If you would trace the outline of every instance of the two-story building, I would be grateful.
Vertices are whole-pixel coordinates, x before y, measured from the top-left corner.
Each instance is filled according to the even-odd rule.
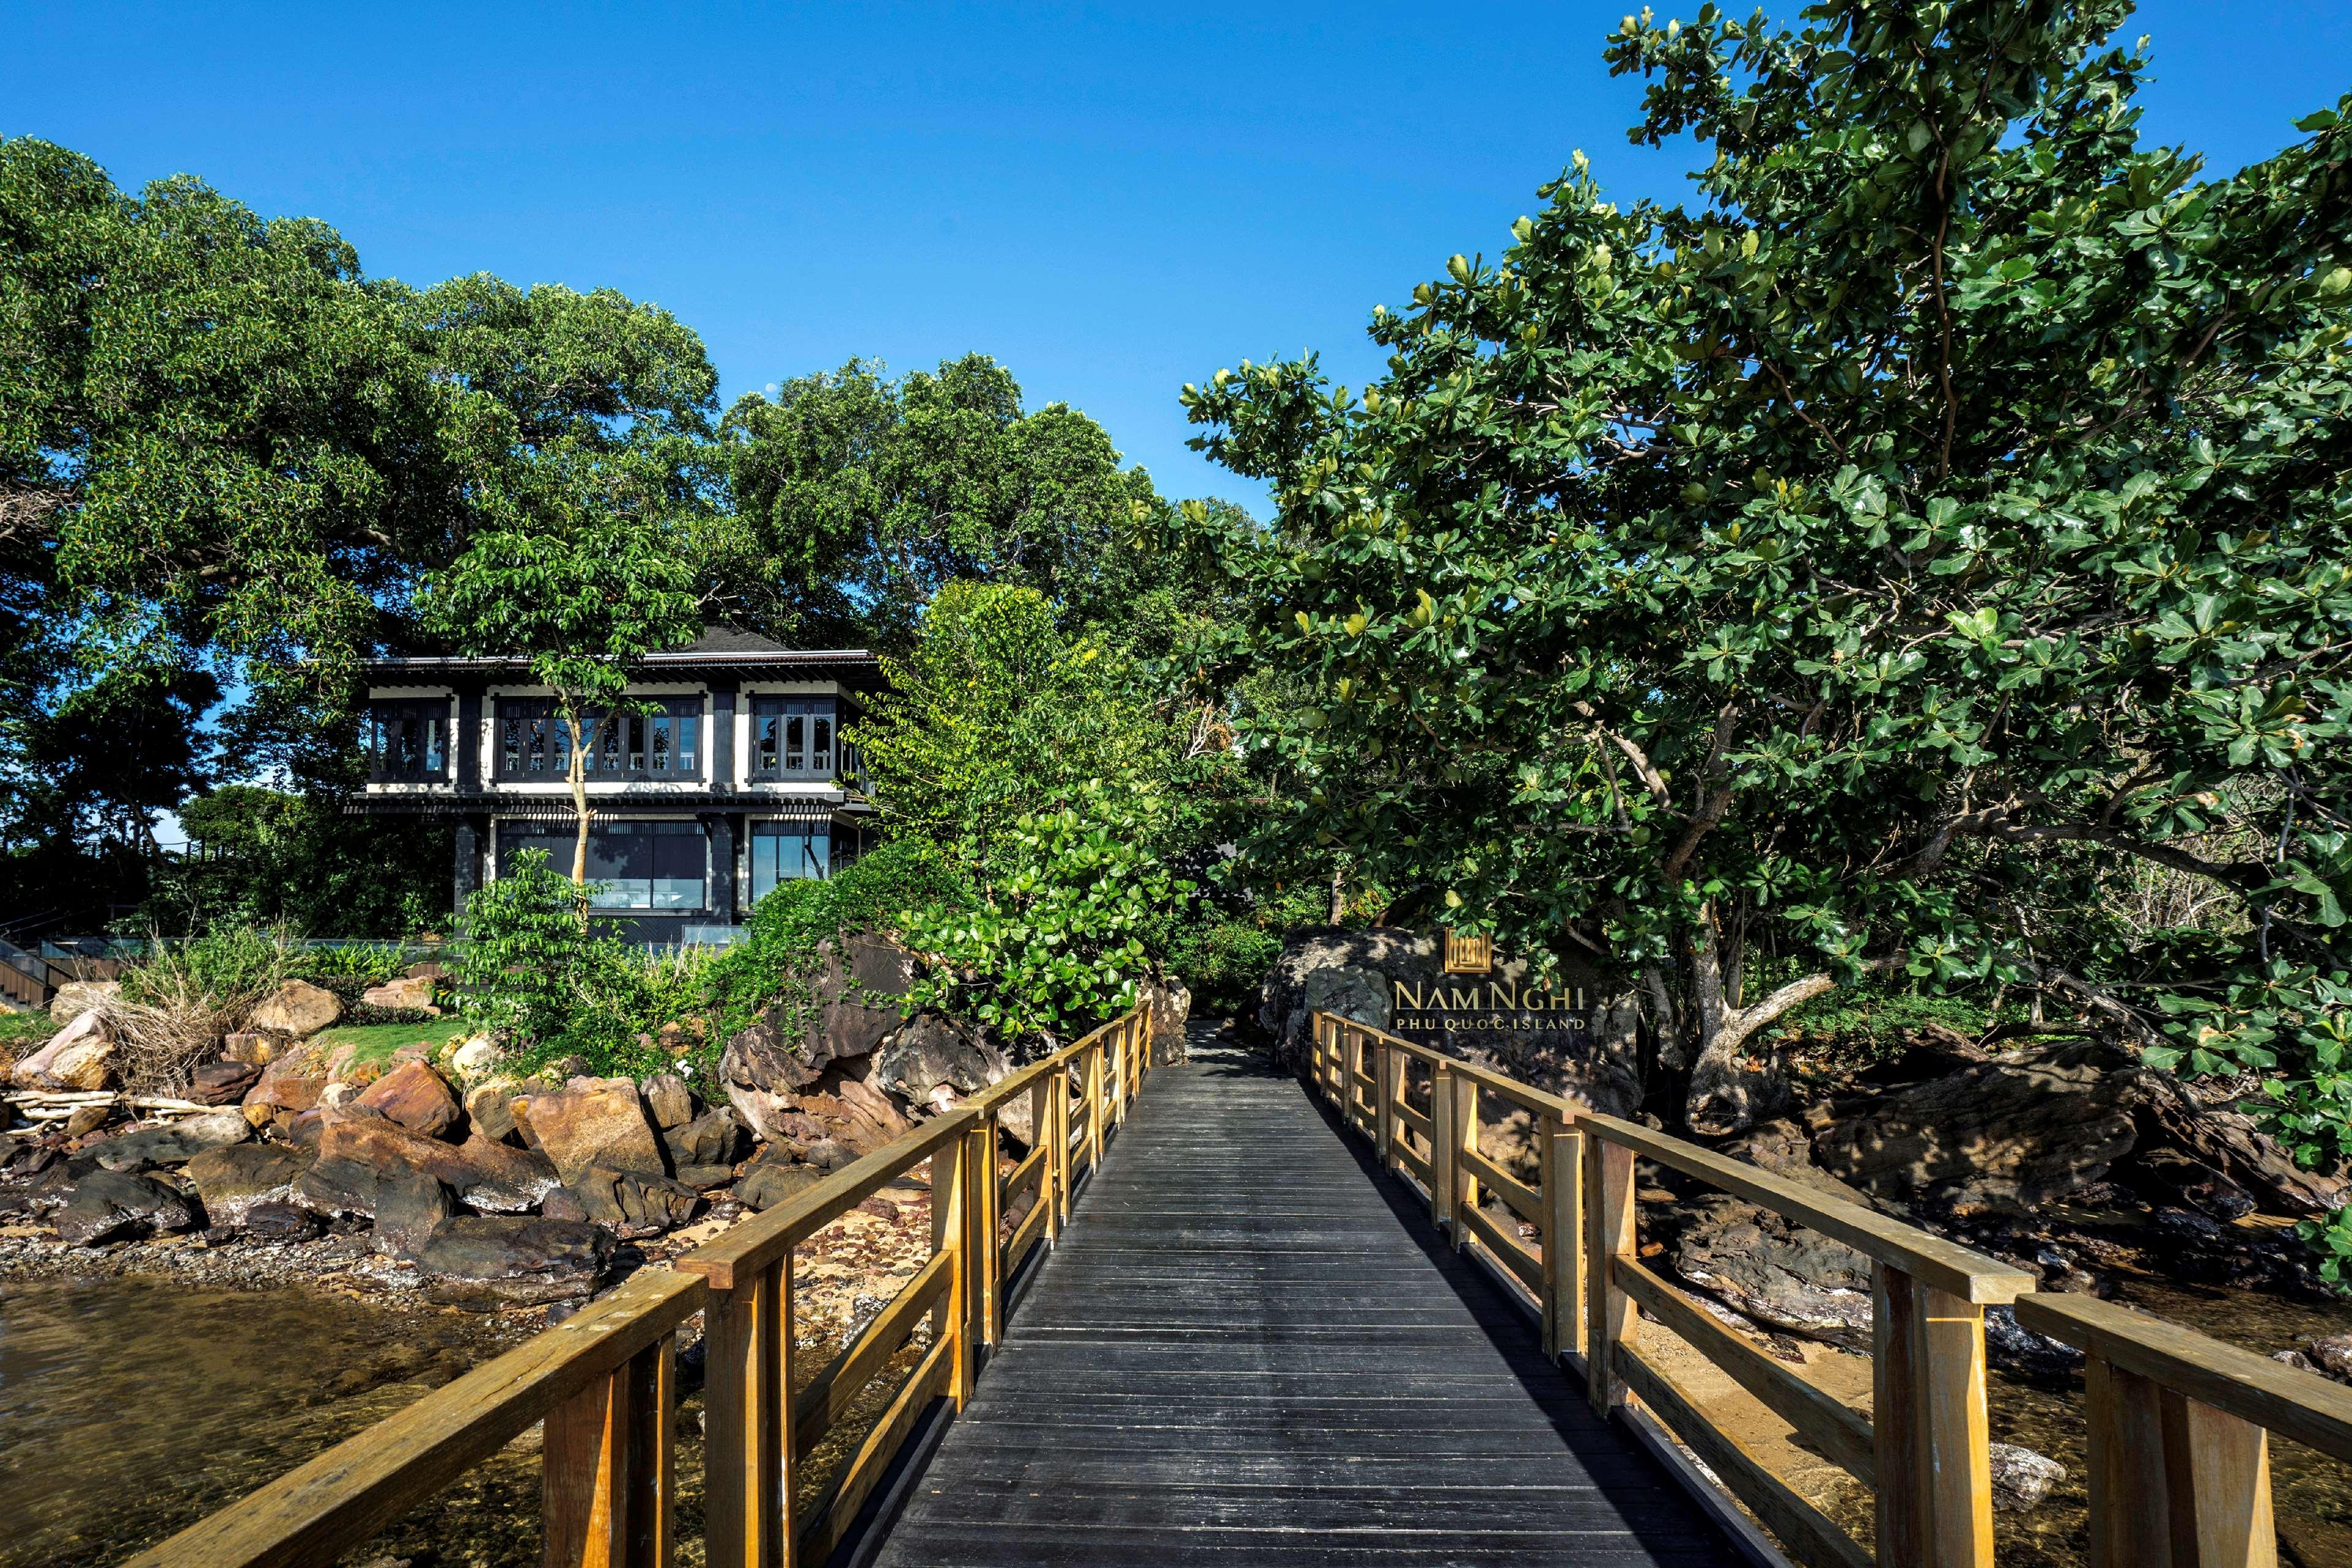
[[[602,886],[595,905],[627,933],[646,941],[716,941],[782,879],[827,876],[865,849],[871,818],[854,752],[841,738],[882,681],[877,658],[864,649],[793,650],[733,628],[709,628],[688,647],[647,657],[632,668],[631,711],[597,725],[584,771],[592,814],[588,877]],[[577,831],[568,780],[571,738],[546,688],[533,684],[526,659],[413,656],[373,661],[362,738],[371,774],[352,813],[426,815],[454,819],[456,904],[535,847],[568,874]]]

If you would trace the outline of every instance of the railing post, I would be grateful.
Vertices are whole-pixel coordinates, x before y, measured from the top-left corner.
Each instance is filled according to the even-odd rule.
[[[1045,1205],[1045,1241],[1050,1247],[1057,1243],[1061,1228],[1061,1212],[1059,1194],[1061,1156],[1066,1152],[1066,1144],[1056,1140],[1055,1093],[1061,1087],[1058,1070],[1041,1075],[1032,1088],[1030,1097],[1031,1150],[1043,1154],[1043,1165],[1039,1174],[1034,1202]]]
[[[1579,1346],[1580,1308],[1583,1294],[1582,1136],[1557,1115],[1547,1114],[1541,1122],[1539,1156],[1541,1193],[1545,1215],[1542,1251],[1543,1284],[1543,1340],[1548,1356],[1556,1362]]]
[[[629,1362],[629,1434],[627,1563],[630,1568],[669,1568],[675,1553],[676,1442],[675,1332],[671,1332]]]
[[[1098,1038],[1087,1057],[1085,1069],[1085,1089],[1087,1106],[1087,1121],[1088,1170],[1090,1177],[1098,1172],[1103,1143],[1103,1123],[1106,1101],[1102,1079],[1105,1058],[1105,1046]]]
[[[706,1561],[710,1568],[785,1568],[792,1561],[792,1494],[797,1458],[782,1411],[791,1370],[790,1313],[791,1264],[789,1257],[733,1290],[713,1293],[706,1311],[707,1368],[706,1416]]]
[[[1479,1087],[1475,1081],[1456,1076],[1453,1084],[1452,1099],[1456,1122],[1450,1151],[1457,1168],[1453,1179],[1452,1211],[1457,1217],[1453,1238],[1457,1249],[1467,1250],[1473,1243],[1468,1226],[1457,1222],[1461,1213],[1476,1210],[1481,1201],[1479,1182],[1467,1167],[1463,1155],[1479,1151]]]
[[[2094,1568],[2274,1568],[2277,1559],[2265,1431],[2112,1363],[2093,1352],[2085,1364],[2089,1461],[2090,1563]]]
[[[934,1323],[934,1333],[953,1336],[953,1346],[949,1354],[949,1393],[960,1412],[971,1395],[976,1376],[974,1321],[976,1310],[975,1250],[971,1245],[971,1139],[968,1134],[937,1149],[931,1156],[933,1254],[951,1251],[957,1256],[949,1269],[950,1286]]]
[[[1001,1225],[995,1115],[992,1108],[980,1115],[964,1142],[967,1165],[964,1209],[967,1218],[965,1236],[970,1253],[969,1270],[973,1284],[972,1331],[974,1343],[992,1347],[999,1339],[999,1238]]]
[[[1882,1563],[1956,1568],[1991,1568],[1992,1527],[1983,1307],[1922,1283],[1906,1272],[1882,1263],[1874,1267],[1874,1442],[1879,1553]]]
[[[542,1464],[543,1563],[549,1568],[622,1568],[627,1561],[630,1495],[625,1481],[630,1465],[629,1443],[631,1380],[625,1366],[600,1377],[549,1413],[544,1421]]]
[[[1431,1114],[1432,1134],[1429,1170],[1433,1223],[1452,1232],[1458,1245],[1461,1229],[1454,1222],[1458,1172],[1454,1141],[1460,1128],[1454,1107],[1457,1086],[1449,1064],[1441,1060],[1432,1066]]]
[[[1394,1113],[1395,1094],[1393,1067],[1397,1055],[1385,1038],[1379,1038],[1373,1043],[1376,1113],[1376,1148],[1380,1168],[1385,1172],[1393,1166],[1397,1121]]]
[[[1634,1341],[1638,1321],[1632,1299],[1614,1287],[1611,1273],[1612,1259],[1633,1259],[1639,1252],[1633,1152],[1589,1134],[1583,1138],[1585,1319],[1588,1397],[1594,1411],[1604,1416],[1625,1401],[1626,1391],[1614,1365],[1616,1346]]]

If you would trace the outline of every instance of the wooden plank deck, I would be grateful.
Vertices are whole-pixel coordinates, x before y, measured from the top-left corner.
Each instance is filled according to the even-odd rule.
[[[1673,1480],[1595,1418],[1570,1378],[1544,1363],[1532,1326],[1482,1273],[1454,1254],[1404,1187],[1375,1173],[1296,1082],[1244,1057],[1223,1055],[1158,1070],[985,1368],[972,1404],[947,1432],[879,1552],[879,1568],[976,1568],[984,1564],[1719,1564],[1738,1560]]]

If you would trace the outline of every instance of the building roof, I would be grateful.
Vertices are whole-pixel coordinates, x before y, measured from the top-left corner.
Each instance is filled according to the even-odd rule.
[[[681,648],[645,656],[634,668],[649,675],[698,674],[778,675],[788,673],[833,679],[850,686],[871,689],[881,685],[878,658],[863,648],[792,649],[764,637],[723,624],[704,626],[695,639]],[[367,675],[383,679],[507,673],[528,669],[528,659],[516,656],[399,656],[372,660],[362,667]]]

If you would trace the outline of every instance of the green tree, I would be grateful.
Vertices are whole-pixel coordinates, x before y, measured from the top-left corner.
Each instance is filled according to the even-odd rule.
[[[956,849],[984,879],[995,844],[1017,819],[1073,798],[1087,782],[1114,782],[1123,792],[1155,788],[1170,760],[1167,722],[1134,699],[1116,659],[1095,639],[1063,633],[1052,605],[1035,589],[952,580],[941,587],[927,607],[920,640],[904,659],[885,658],[889,687],[872,699],[870,715],[854,730],[874,797],[894,824]]]
[[[2137,145],[2141,57],[2106,43],[2128,7],[1971,2],[1925,7],[1818,5],[1796,31],[1703,7],[1688,24],[1630,18],[1607,47],[1612,68],[1652,79],[1637,142],[1691,135],[1704,155],[1695,205],[1610,203],[1580,153],[1495,260],[1456,255],[1404,312],[1373,312],[1389,372],[1358,398],[1305,362],[1228,370],[1184,395],[1213,457],[1276,488],[1278,531],[1193,527],[1254,590],[1253,647],[1310,699],[1261,722],[1252,745],[1294,785],[1274,838],[1340,847],[1399,886],[1426,889],[1450,920],[1541,951],[1606,958],[1636,978],[1696,1130],[1739,1127],[1769,1081],[1759,1029],[1874,965],[1949,982],[1990,974],[2063,996],[2193,1070],[2275,1066],[2283,1126],[2312,1159],[2347,1152],[2352,1089],[2338,1073],[2352,853],[2346,784],[2352,384],[2352,131],[2324,110],[2284,153],[2219,180],[2182,150]],[[2021,941],[2012,910],[2067,858],[2158,868],[2210,887],[2233,912],[2174,944],[2154,990],[2118,991],[2145,956],[2056,931],[2047,945]]]
[[[1081,620],[1123,574],[1102,568],[1119,560],[1162,508],[1145,472],[1123,468],[1107,434],[1090,418],[1059,403],[1024,413],[1017,383],[990,357],[973,354],[891,381],[868,360],[784,383],[775,399],[748,394],[730,408],[719,432],[736,517],[710,555],[751,619],[786,637],[870,641],[898,650],[912,643],[924,607],[948,582],[967,577],[1035,588]]]
[[[688,641],[697,628],[698,609],[688,564],[658,521],[621,510],[646,499],[601,485],[610,476],[589,462],[576,462],[564,469],[565,489],[546,489],[538,499],[552,511],[530,527],[486,532],[428,585],[423,611],[426,625],[468,653],[527,658],[535,680],[548,688],[568,743],[567,776],[577,824],[572,876],[584,927],[587,851],[592,816],[586,788],[586,761],[606,726],[628,708],[625,694],[634,661]]]

